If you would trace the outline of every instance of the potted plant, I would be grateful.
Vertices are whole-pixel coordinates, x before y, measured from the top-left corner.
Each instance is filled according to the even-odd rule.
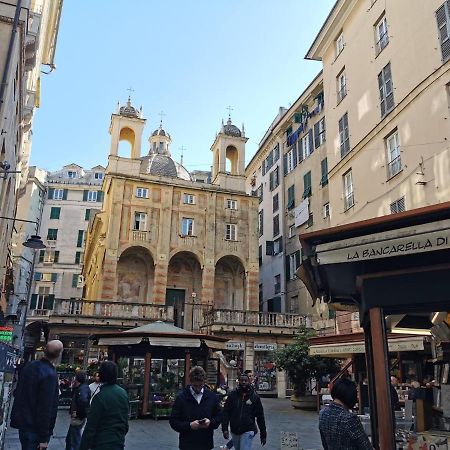
[[[307,392],[307,384],[309,380],[316,379],[320,376],[328,374],[336,374],[339,370],[339,361],[331,358],[324,358],[316,356],[310,356],[309,351],[309,340],[315,335],[314,330],[301,325],[292,344],[280,349],[276,353],[276,362],[278,369],[285,370],[294,387],[294,393],[291,397],[291,403],[294,408],[309,409],[315,409],[317,406],[317,396]]]

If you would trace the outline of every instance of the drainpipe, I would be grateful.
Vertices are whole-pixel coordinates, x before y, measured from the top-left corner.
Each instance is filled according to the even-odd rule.
[[[10,67],[12,58],[12,54],[16,36],[17,32],[18,24],[21,10],[22,0],[17,0],[16,8],[15,13],[12,30],[7,53],[5,65],[0,86],[0,110],[1,114],[0,117],[3,117],[3,113],[2,113],[7,83],[8,85],[8,74]]]

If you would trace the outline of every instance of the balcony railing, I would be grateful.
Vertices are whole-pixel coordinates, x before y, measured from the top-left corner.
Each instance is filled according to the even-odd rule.
[[[204,313],[203,317],[204,319],[203,326],[224,325],[252,326],[269,327],[280,327],[297,328],[302,325],[311,326],[310,320],[308,316],[296,314],[290,314],[266,312],[217,309],[213,309]]]
[[[50,317],[55,316],[65,316],[81,318],[110,319],[120,320],[121,319],[128,319],[146,321],[156,320],[169,321],[173,321],[173,307],[162,305],[135,303],[113,302],[83,300],[55,299],[52,310],[30,310],[30,316]]]
[[[150,231],[145,231],[133,230],[132,233],[132,240],[134,241],[138,241],[147,242],[151,241],[151,236]]]

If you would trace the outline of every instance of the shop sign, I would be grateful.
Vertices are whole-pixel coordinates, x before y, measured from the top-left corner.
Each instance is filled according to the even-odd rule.
[[[450,223],[446,222],[440,222],[402,229],[391,232],[379,233],[317,246],[317,257],[319,264],[330,264],[362,261],[421,253],[446,249],[450,249]]]
[[[292,449],[299,450],[298,433],[294,432],[293,432],[281,432],[280,441],[280,446],[281,450],[294,450]]]
[[[16,365],[17,355],[14,349],[4,344],[0,343],[0,371],[3,372],[14,373]]]
[[[244,342],[230,341],[228,342],[226,342],[225,347],[226,350],[237,351],[244,351],[245,349],[245,344]]]
[[[267,343],[254,343],[254,351],[275,351],[277,348],[277,344],[275,343],[271,344]]]
[[[6,343],[12,342],[13,331],[13,327],[1,326],[0,327],[0,342],[8,342]]]

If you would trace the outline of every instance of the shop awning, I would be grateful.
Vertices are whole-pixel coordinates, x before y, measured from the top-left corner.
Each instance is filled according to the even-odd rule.
[[[366,352],[365,345],[363,340],[359,340],[355,342],[345,342],[333,344],[326,344],[310,345],[310,356],[326,356],[338,358],[347,358],[354,354],[361,354]],[[424,350],[424,339],[421,335],[420,337],[412,337],[392,338],[388,339],[388,343],[389,351],[392,352],[417,351]]]

